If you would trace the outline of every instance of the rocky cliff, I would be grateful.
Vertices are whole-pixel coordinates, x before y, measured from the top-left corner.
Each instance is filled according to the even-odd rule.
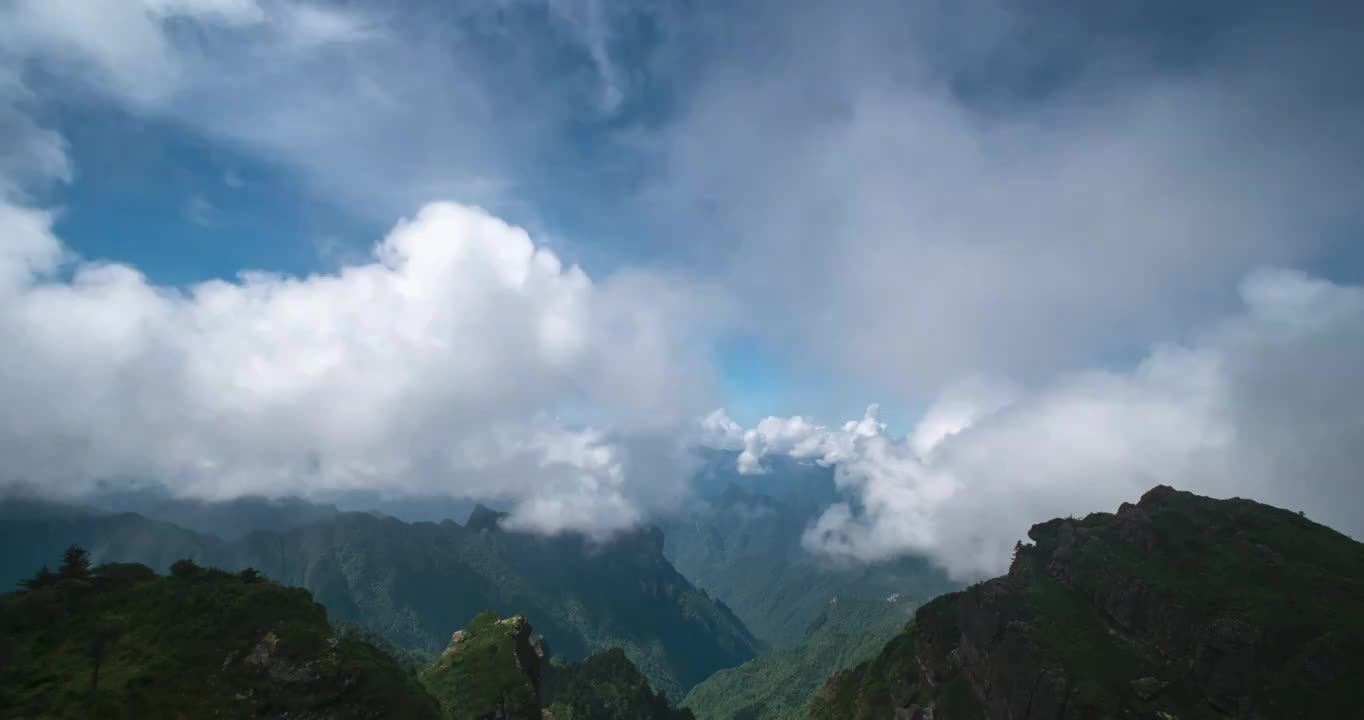
[[[1364,545],[1294,513],[1245,500],[1215,500],[1161,486],[1145,494],[1137,504],[1123,504],[1115,514],[1096,513],[1081,519],[1055,519],[1031,528],[1031,544],[1020,544],[1007,575],[937,599],[921,608],[907,630],[888,644],[876,659],[832,677],[811,706],[813,719],[892,718],[910,720],[1128,718],[1316,718],[1357,716],[1356,690],[1364,679]]]

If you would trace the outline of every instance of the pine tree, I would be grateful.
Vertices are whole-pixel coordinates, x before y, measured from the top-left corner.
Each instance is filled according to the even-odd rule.
[[[50,570],[45,563],[32,578],[21,580],[20,585],[26,589],[31,590],[39,589],[54,584],[58,576]]]
[[[88,551],[77,545],[70,545],[63,554],[63,560],[58,571],[58,575],[63,578],[86,579],[90,574],[90,559]]]

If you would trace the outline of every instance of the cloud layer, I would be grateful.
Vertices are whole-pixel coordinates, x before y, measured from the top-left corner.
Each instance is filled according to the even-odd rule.
[[[908,553],[932,556],[958,578],[969,579],[1000,573],[1030,524],[1052,517],[1115,509],[1158,483],[1222,497],[1248,497],[1296,510],[1356,537],[1364,537],[1364,485],[1357,470],[1364,465],[1364,374],[1364,287],[1337,285],[1291,271],[1257,271],[1240,283],[1241,313],[1202,329],[1191,342],[1156,345],[1132,370],[1070,373],[1035,391],[1005,393],[978,380],[947,391],[907,438],[895,438],[865,422],[830,431],[800,420],[770,418],[741,436],[760,435],[758,444],[795,457],[819,457],[808,448],[838,447],[835,480],[851,501],[830,507],[806,533],[805,545],[813,551],[865,562]]]
[[[676,388],[704,389],[705,362],[674,333],[687,323],[660,303],[646,304],[629,277],[598,284],[532,242],[525,232],[474,208],[444,203],[428,205],[376,244],[373,261],[331,274],[296,278],[249,272],[236,282],[209,282],[183,290],[153,286],[132,267],[70,258],[51,231],[49,215],[9,204],[0,216],[0,332],[7,340],[0,367],[0,447],[6,457],[5,480],[32,483],[53,494],[79,494],[99,480],[129,478],[163,480],[182,493],[208,497],[368,489],[511,498],[521,503],[515,523],[545,529],[612,530],[638,521],[645,498],[667,484],[654,477],[648,490],[628,486],[629,448],[587,425],[601,419],[635,434],[669,428],[694,414]]]

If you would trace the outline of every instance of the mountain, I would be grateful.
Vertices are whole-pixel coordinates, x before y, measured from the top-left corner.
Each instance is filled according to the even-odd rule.
[[[276,581],[309,589],[336,619],[369,627],[398,647],[440,653],[453,627],[460,627],[483,610],[532,616],[557,655],[569,660],[583,659],[594,651],[619,646],[655,686],[676,698],[720,668],[735,666],[757,655],[758,642],[728,609],[691,585],[662,555],[663,538],[657,529],[643,529],[599,545],[577,535],[547,537],[501,530],[495,512],[478,507],[466,523],[408,523],[369,513],[335,513],[308,525],[280,531],[257,531],[230,543],[131,514],[102,515],[55,505],[0,506],[0,537],[7,546],[3,580],[14,581],[71,542],[87,545],[96,559],[143,562],[161,570],[180,557],[233,571],[253,567]]]
[[[172,524],[189,530],[227,540],[235,540],[255,530],[283,530],[311,523],[338,513],[336,505],[314,503],[295,497],[271,498],[252,496],[216,501],[158,496],[150,493],[122,493],[99,497],[95,507],[113,512],[133,512],[151,519]]]
[[[125,563],[89,567],[88,553],[73,546],[56,573],[44,568],[25,581],[23,591],[0,595],[0,717],[85,718],[204,717],[321,720],[397,718],[426,720],[693,720],[690,712],[672,707],[663,693],[655,691],[619,648],[601,652],[580,663],[547,663],[544,644],[523,615],[502,619],[490,611],[477,614],[467,627],[454,633],[444,653],[413,676],[379,645],[329,623],[326,611],[303,589],[284,587],[249,569],[235,575],[182,560],[173,564],[171,577],[161,577],[145,565]]]
[[[78,566],[40,577],[28,591],[0,595],[0,716],[42,718],[170,718],[175,717],[335,719],[395,718],[439,719],[438,706],[392,658],[364,640],[334,632],[324,611],[303,589],[287,588],[249,573],[237,575],[181,563],[172,577],[158,577],[147,566],[128,564],[105,565],[89,570]]]
[[[1358,687],[1364,679],[1364,545],[1295,513],[1241,499],[1215,500],[1161,486],[1147,492],[1136,505],[1124,503],[1115,514],[1095,513],[1081,519],[1056,519],[1034,526],[1028,534],[1033,543],[1019,546],[1008,574],[931,601],[917,611],[913,624],[871,660],[830,678],[812,706],[811,718],[846,720],[893,718],[956,720],[964,718],[1062,719],[1139,717],[1176,718],[1341,718],[1358,716]]]
[[[808,704],[829,674],[875,656],[886,641],[898,633],[912,617],[915,603],[898,594],[876,601],[834,599],[829,602],[807,631],[804,642],[793,648],[778,650],[750,661],[738,667],[719,671],[693,689],[682,704],[693,711],[699,720],[782,720],[806,717]]]
[[[897,593],[920,600],[961,588],[925,559],[908,558],[868,565],[837,565],[810,553],[800,544],[803,533],[826,506],[833,488],[832,469],[787,461],[757,479],[732,475],[724,478],[731,483],[698,506],[659,522],[665,537],[665,553],[676,568],[698,586],[725,603],[760,640],[774,648],[790,648],[803,642],[806,628],[819,617],[831,599],[876,601]],[[791,479],[791,486],[778,489],[781,477]]]
[[[30,576],[34,569],[60,554],[65,547],[74,544],[88,549],[96,561],[128,561],[142,563],[164,573],[176,559],[202,556],[223,543],[217,538],[183,529],[168,523],[152,520],[134,513],[107,513],[84,507],[24,498],[5,498],[0,503],[0,591],[12,589],[22,579]]]

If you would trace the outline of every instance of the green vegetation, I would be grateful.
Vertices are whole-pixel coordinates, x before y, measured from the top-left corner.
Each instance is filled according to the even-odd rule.
[[[366,629],[342,624],[338,630],[306,590],[280,586],[250,567],[234,574],[182,560],[172,563],[170,576],[158,576],[150,567],[125,562],[91,567],[87,551],[72,545],[56,573],[45,568],[24,581],[24,590],[0,596],[0,717],[67,718],[383,718],[467,720],[542,720],[542,701],[558,720],[690,720],[691,713],[674,708],[663,693],[655,691],[619,648],[601,652],[580,663],[548,666],[543,643],[523,616],[501,618],[484,611],[454,635],[444,653],[416,673],[404,669]]]
[[[0,540],[15,551],[0,558],[10,583],[31,573],[33,568],[72,541],[90,548],[96,561],[136,561],[165,572],[178,557],[233,571],[251,567],[277,582],[307,588],[336,620],[369,628],[404,652],[433,656],[444,649],[450,632],[484,610],[530,616],[558,654],[568,660],[584,659],[593,652],[619,646],[654,685],[676,699],[716,670],[739,664],[757,655],[758,644],[739,619],[680,575],[662,554],[663,536],[656,530],[641,530],[599,546],[579,536],[544,537],[500,530],[496,513],[481,508],[469,523],[408,523],[368,513],[334,513],[308,525],[280,531],[256,531],[230,543],[130,514],[102,515],[57,505],[10,500],[0,505]]]
[[[437,706],[394,660],[366,642],[334,634],[324,610],[303,590],[283,587],[251,573],[231,574],[182,561],[171,578],[158,576],[148,567],[134,564],[106,564],[91,568],[85,550],[72,547],[56,573],[40,571],[27,582],[23,591],[0,596],[0,716],[57,718],[294,717],[385,717],[438,718]]]
[[[891,683],[913,687],[917,686],[918,667],[914,659],[913,625],[888,642],[874,658],[858,665],[852,670],[845,670],[834,674],[820,691],[810,706],[809,717],[813,720],[877,720],[893,716],[896,705]]]
[[[476,616],[465,629],[455,632],[447,649],[428,667],[419,674],[420,681],[438,701],[447,718],[477,720],[500,718],[526,718],[538,720],[540,716],[540,687],[542,651],[532,642],[530,625],[521,615],[502,620],[493,612],[483,612]]]
[[[693,689],[683,702],[701,720],[727,720],[733,718],[752,720],[782,720],[806,717],[809,703],[829,674],[875,656],[885,643],[906,625],[913,611],[914,603],[897,595],[878,601],[838,600],[830,603],[808,630],[805,642],[796,647],[776,651],[734,668],[720,671]]]
[[[1213,500],[1159,486],[1115,514],[1095,513],[1081,520],[1059,519],[1037,525],[1028,533],[1035,544],[1019,546],[1010,574],[937,599],[921,608],[911,629],[894,639],[875,659],[830,678],[811,709],[813,718],[883,718],[898,710],[934,708],[934,717],[950,719],[991,716],[1068,717],[1175,717],[1185,720],[1226,717],[1320,718],[1353,716],[1358,682],[1364,675],[1364,617],[1357,612],[1364,589],[1364,546],[1298,514],[1244,500]]]

